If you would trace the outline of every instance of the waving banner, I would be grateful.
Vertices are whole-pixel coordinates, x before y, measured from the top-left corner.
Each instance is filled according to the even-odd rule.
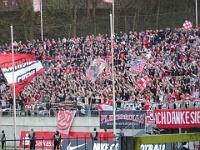
[[[200,125],[200,109],[155,109],[154,111],[155,117],[155,121],[158,128],[192,128],[199,127]]]
[[[92,81],[92,82],[96,82],[95,81],[97,78],[103,71],[107,66],[106,61],[100,58],[96,59],[92,62],[92,63],[88,70],[86,70],[86,77]]]
[[[42,66],[41,62],[36,60],[35,56],[27,54],[15,54],[14,57],[14,77],[13,74],[12,59],[12,55],[10,54],[1,54],[0,57],[0,67],[2,71],[2,72],[6,79],[13,93],[13,83],[15,83],[15,94],[17,95],[27,84],[31,82],[31,81],[36,75],[41,74],[44,72],[43,66]]]
[[[69,131],[75,116],[76,110],[60,110],[58,113],[58,131],[63,134],[68,135],[69,133]]]
[[[34,12],[40,12],[40,6],[41,8],[40,4],[40,0],[33,0],[33,6]]]
[[[145,65],[146,65],[146,61],[144,60],[133,60],[130,65],[131,67],[130,66],[130,71],[135,71],[141,73],[142,72]]]
[[[141,111],[137,110],[139,111],[116,111],[116,128],[119,129],[121,128],[126,129],[144,129],[145,127],[145,117],[146,111]],[[100,111],[100,128],[103,129],[113,129],[113,119],[114,119],[113,115],[113,111]]]
[[[139,80],[138,83],[138,87],[142,92],[145,88],[146,90],[146,86],[147,87],[149,82],[149,78],[146,76],[145,76]]]
[[[183,23],[182,29],[187,30],[191,30],[192,28],[192,22],[191,22],[187,20]]]

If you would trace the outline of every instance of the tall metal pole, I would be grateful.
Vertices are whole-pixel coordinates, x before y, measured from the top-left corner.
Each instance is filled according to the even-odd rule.
[[[41,17],[41,39],[43,42],[43,15],[42,10],[43,12],[42,4],[42,0],[40,0],[40,5],[41,9],[40,7]]]
[[[115,137],[116,133],[116,122],[115,117],[116,119],[115,115],[116,116],[115,112],[116,108],[115,97],[115,85],[114,70],[114,59],[113,61],[114,50],[113,46],[114,46],[113,36],[114,36],[113,24],[113,20],[112,16],[114,15],[110,14],[110,21],[111,35],[111,45],[112,59],[112,87],[113,95],[112,93],[113,97],[113,100],[112,98],[113,104],[113,119],[114,117],[113,122],[113,133]]]
[[[114,16],[115,18],[114,11],[114,3],[115,5],[114,0],[112,0],[112,17],[113,23],[112,22],[113,26],[112,30],[113,28],[113,34],[114,32]],[[114,37],[114,34],[113,35]]]
[[[196,27],[198,27],[198,5],[197,0],[196,1]]]
[[[14,144],[15,150],[16,148],[16,102],[15,87],[15,83],[14,68],[14,56],[13,41],[13,25],[10,26],[11,30],[11,38],[12,52],[12,75],[13,89],[13,109],[14,113],[13,111],[14,117],[14,140],[15,140]]]

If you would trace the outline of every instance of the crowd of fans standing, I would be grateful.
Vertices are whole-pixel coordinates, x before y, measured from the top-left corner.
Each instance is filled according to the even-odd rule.
[[[115,93],[117,108],[119,109],[123,108],[122,104],[127,102],[133,104],[131,109],[146,109],[144,105],[158,104],[162,105],[174,101],[181,101],[184,108],[187,101],[199,100],[200,84],[200,33],[198,29],[194,29],[186,31],[179,29],[171,30],[167,28],[164,30],[148,30],[140,32],[116,33],[114,39],[114,44],[113,48],[115,85]],[[46,39],[42,42],[38,40],[28,41],[24,43],[20,41],[12,43],[16,53],[29,53],[35,56],[43,65],[45,69],[45,73],[34,78],[32,82],[26,86],[22,92],[17,97],[18,108],[23,109],[27,104],[34,110],[34,106],[39,103],[49,103],[48,107],[52,107],[51,104],[64,104],[72,101],[72,107],[81,107],[85,109],[98,109],[94,104],[112,102],[112,77],[105,70],[98,77],[93,84],[86,76],[86,71],[89,67],[95,58],[101,58],[105,60],[111,71],[111,41],[109,35],[105,34],[98,34],[97,36],[91,35],[92,36],[70,38]],[[0,98],[2,107],[13,103],[9,88],[6,83],[1,73],[0,80]],[[141,73],[130,71],[131,63],[132,60],[146,60],[146,65]],[[149,81],[148,86],[142,91],[138,88],[137,83],[143,76],[149,76]],[[11,53],[11,44],[5,44],[0,47],[0,54]]]

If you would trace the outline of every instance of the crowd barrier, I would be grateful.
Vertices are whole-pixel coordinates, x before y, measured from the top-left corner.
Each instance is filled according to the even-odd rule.
[[[99,150],[105,149],[107,147],[108,150],[122,150],[121,146],[121,142],[122,138],[118,136],[100,136],[99,135],[98,140],[92,140],[91,137],[85,136],[79,136],[77,137],[71,137],[61,138],[60,147],[61,150],[75,149],[84,150],[92,149]],[[13,142],[14,148],[21,149],[25,150],[30,149],[30,139],[25,137],[23,139],[9,140],[5,139],[5,142],[4,149],[13,149],[13,147],[6,146],[8,142]],[[54,141],[53,137],[51,138],[36,138],[35,143],[35,148],[38,149],[44,150],[46,149],[50,149],[50,150],[54,148]]]
[[[182,101],[173,102],[166,103],[166,102],[160,105],[161,104],[155,103],[151,103],[149,108],[150,110],[159,109],[172,109],[177,108],[175,109],[186,108],[200,108],[200,101],[198,98],[197,100],[191,101],[188,100],[184,102],[184,106]],[[53,117],[57,116],[57,115],[59,108],[50,108],[48,111],[44,106],[44,109],[40,110],[41,109],[33,110],[28,109],[22,110],[17,109],[16,111],[16,115],[20,117]],[[99,111],[98,109],[94,110],[81,108],[69,108],[64,110],[77,110],[75,117],[82,117],[86,116],[95,117],[99,116]],[[133,109],[133,107],[135,104],[134,102],[124,102],[123,104],[122,102],[122,107],[119,109],[117,109],[118,111],[123,110],[134,110],[137,107],[138,110],[142,110],[143,109],[140,103],[136,104],[137,106]],[[7,117],[12,117],[13,115],[14,114],[12,109],[8,108],[6,109],[0,109],[0,116]]]
[[[56,117],[57,115],[57,111],[56,111],[52,109],[48,110],[26,110],[22,111],[20,110],[16,110],[16,116],[19,117]],[[90,110],[86,111],[78,110],[77,111],[75,115],[75,117],[84,117],[86,116],[95,117],[99,116],[99,111],[97,110]],[[5,117],[11,117],[15,114],[14,113],[13,109],[7,109],[5,110],[4,110],[0,112],[0,116]],[[68,109],[71,110],[73,109]]]
[[[103,137],[99,137],[98,140],[93,140],[92,141],[90,137],[73,137],[61,138],[60,149],[63,150],[69,149],[88,150],[88,149],[93,150],[101,150],[105,149],[110,150],[151,150],[149,149],[156,150],[183,150],[184,148],[190,150],[199,150],[200,148],[200,134],[198,133],[186,133],[188,134],[182,133],[184,134],[168,134],[160,135],[136,136],[132,137],[132,136],[127,137],[127,136],[122,137],[116,136],[112,136],[106,137],[106,139]],[[36,137],[36,149],[42,149],[40,150],[49,149],[53,149],[54,145],[54,141],[53,138],[43,138],[37,139]],[[12,149],[6,145],[7,142],[13,142],[16,148],[25,150],[30,149],[30,141],[28,138],[24,138],[20,140],[16,139],[17,140],[5,140],[5,149]]]

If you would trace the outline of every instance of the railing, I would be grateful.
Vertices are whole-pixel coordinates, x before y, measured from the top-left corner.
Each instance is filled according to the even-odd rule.
[[[58,112],[58,111],[51,109],[49,110],[23,110],[25,111],[20,110],[16,110],[16,113],[17,117],[56,117]],[[99,111],[97,110],[77,110],[76,115],[75,113],[75,117],[87,117],[85,116],[95,117],[99,116]],[[8,109],[0,112],[0,116],[5,117],[12,117],[14,114],[12,109]]]
[[[47,109],[41,110],[28,110],[30,109],[21,110],[17,109],[16,111],[17,117],[56,117],[59,109],[55,108],[50,108],[48,111]],[[189,100],[185,101],[185,103],[188,106],[184,105],[182,107],[182,101],[176,102],[177,101],[173,102],[165,103],[161,106],[161,109],[172,109],[176,106],[176,109],[187,108],[198,108],[199,110],[200,106],[200,100],[195,100],[191,102]],[[99,116],[99,111],[98,109],[94,109],[92,110],[88,108],[89,109],[81,109],[75,108],[72,108],[64,110],[77,110],[76,115],[74,116],[79,117],[87,117],[87,116],[91,117],[95,117]],[[5,110],[0,109],[0,116],[5,117],[12,117],[13,115],[13,110],[9,108],[7,109],[3,109]],[[134,103],[132,102],[122,103],[122,108],[117,110],[117,111],[124,110],[130,111],[134,109],[133,108]],[[152,104],[151,103],[150,109],[153,110],[158,108],[158,104],[156,103]],[[141,109],[142,111],[142,107],[138,107],[140,111]],[[174,105],[175,103],[175,106]]]
[[[59,146],[61,150],[62,149],[69,149],[73,147],[75,148],[75,147],[79,150],[86,150],[99,149],[118,150],[140,150],[153,149],[178,150],[182,150],[184,146],[186,150],[199,150],[200,148],[199,134],[197,133],[191,133],[192,137],[189,141],[181,142],[181,139],[175,137],[178,137],[176,136],[183,137],[182,139],[186,139],[184,134],[176,134],[166,135],[172,138],[170,140],[164,135],[145,136],[127,137],[105,137],[101,137],[100,136],[98,140],[93,140],[92,141],[90,137],[73,137],[62,138]],[[7,146],[7,142],[12,142],[16,144],[17,149],[24,149],[22,150],[30,149],[30,140],[26,138],[22,138],[24,139],[16,140],[5,140],[4,150],[13,149],[14,146]],[[35,143],[35,148],[38,149],[42,150],[47,149],[53,149],[54,147],[54,142],[53,138],[39,138],[41,139],[36,139]],[[142,138],[149,139],[148,141],[140,140],[140,143],[138,148],[136,148],[136,144],[134,143],[138,141],[138,139],[144,139]],[[160,140],[155,141],[154,139],[158,139],[161,138]],[[152,138],[153,140],[151,141]]]
[[[77,149],[82,150],[94,149],[93,148],[93,147],[97,147],[100,149],[104,149],[104,147],[108,147],[108,149],[114,149],[121,150],[121,140],[123,139],[117,136],[108,136],[104,137],[102,136],[98,137],[98,140],[92,140],[91,137],[85,136],[83,137],[71,137],[61,138],[61,140],[59,144],[59,148],[62,149],[70,149],[70,147],[77,147]],[[31,142],[29,138],[24,137],[23,139],[9,140],[5,139],[4,149],[13,149],[13,147],[17,147],[18,149],[22,149],[27,150],[25,149],[30,149],[30,144]],[[38,149],[44,150],[45,149],[53,149],[54,147],[54,139],[52,138],[36,138],[34,142],[35,142],[35,148]],[[7,143],[12,141],[14,146],[7,146]]]

